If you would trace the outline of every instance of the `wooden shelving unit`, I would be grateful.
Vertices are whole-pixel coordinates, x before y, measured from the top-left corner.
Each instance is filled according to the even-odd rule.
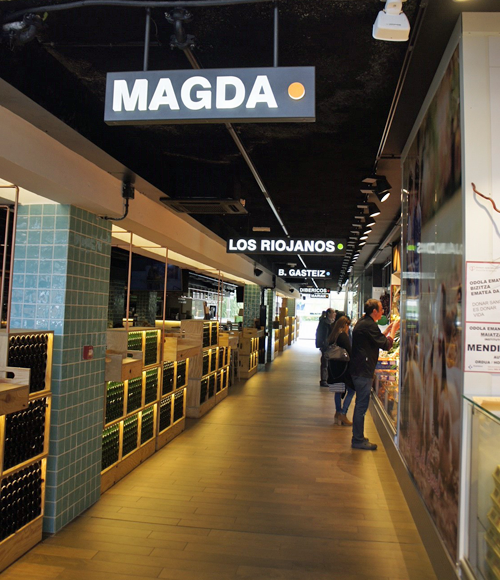
[[[29,387],[28,401],[20,401],[21,409],[0,415],[0,572],[39,542],[42,538],[42,523],[44,511],[45,493],[46,465],[49,448],[51,398],[51,375],[53,340],[53,332],[28,331],[18,332],[14,331],[0,336],[0,359],[3,369],[12,370],[20,381],[23,375]]]
[[[134,358],[141,361],[141,365],[137,367],[136,376],[130,376],[122,381],[106,381],[105,386],[105,405],[102,448],[102,460],[101,491],[104,492],[185,429],[186,391],[189,369],[189,354],[199,351],[190,343],[167,339],[162,343],[162,333],[160,329],[143,328],[132,328],[127,331],[123,329],[108,329],[107,347],[114,352],[121,352],[131,356],[125,356],[123,360]]]
[[[279,314],[279,320],[281,328],[279,336],[279,344],[278,348],[281,353],[289,346],[289,338],[290,330],[288,312],[288,308],[285,306],[281,306]]]
[[[244,328],[240,337],[239,352],[239,372],[240,378],[248,379],[256,373],[258,369],[259,347],[259,342],[260,338],[264,337],[264,331],[253,328]]]
[[[181,335],[191,341],[198,340],[201,346],[201,351],[198,355],[193,357],[190,363],[190,370],[187,394],[187,402],[186,413],[188,417],[200,418],[228,395],[229,371],[231,346],[219,346],[219,324],[215,321],[191,320],[181,320]],[[223,342],[227,342],[224,337]]]

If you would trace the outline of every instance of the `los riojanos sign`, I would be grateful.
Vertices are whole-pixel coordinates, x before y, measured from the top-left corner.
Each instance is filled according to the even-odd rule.
[[[105,122],[109,124],[143,124],[242,122],[264,122],[281,121],[310,122],[315,120],[315,67],[277,67],[273,68],[220,69],[107,73],[105,109]]]
[[[325,239],[281,238],[231,238],[227,240],[226,252],[231,253],[260,254],[274,254],[278,255],[295,254],[315,254],[322,255],[345,254],[345,244],[343,240]]]

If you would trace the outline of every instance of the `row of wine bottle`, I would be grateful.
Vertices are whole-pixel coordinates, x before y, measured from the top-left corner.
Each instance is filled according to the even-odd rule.
[[[124,421],[123,433],[122,456],[126,455],[132,451],[137,448],[138,428],[138,415],[134,415]]]
[[[47,398],[41,398],[30,402],[27,409],[6,415],[5,422],[4,456],[3,469],[6,470],[11,468],[39,455],[44,452],[45,434],[45,427],[47,403]]]
[[[124,389],[125,387],[123,382],[108,382],[106,392],[106,413],[105,422],[109,423],[121,417],[124,411],[123,405],[124,401]]]
[[[171,424],[171,419],[172,401],[171,397],[168,397],[160,402],[160,412],[159,431],[161,432],[168,428]]]
[[[176,422],[184,416],[184,392],[179,392],[174,395],[174,400],[173,421]]]
[[[139,378],[132,379],[128,381],[128,389],[127,410],[127,414],[141,407],[142,399],[142,377],[137,377]]]
[[[41,462],[37,462],[3,479],[1,483],[0,492],[0,541],[6,538],[40,515],[42,508],[42,473]]]
[[[142,412],[141,433],[141,444],[143,444],[154,436],[154,411],[152,407],[147,409]]]
[[[46,390],[46,374],[48,351],[49,335],[44,333],[34,334],[13,335],[9,337],[8,366],[14,367],[27,368],[31,368],[30,379],[30,393]]]
[[[148,404],[154,401],[158,398],[158,369],[154,368],[146,372],[145,389],[145,404]]]
[[[119,425],[113,425],[103,431],[102,442],[102,462],[101,469],[103,470],[117,462],[119,457]]]

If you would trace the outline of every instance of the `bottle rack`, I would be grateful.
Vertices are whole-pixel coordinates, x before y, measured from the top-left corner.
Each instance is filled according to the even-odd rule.
[[[278,351],[283,352],[289,345],[289,336],[290,330],[288,312],[288,307],[284,306],[280,308],[279,315],[279,320],[281,328],[280,330]]]
[[[264,335],[264,331],[255,329],[245,328],[240,338],[239,351],[239,372],[240,378],[247,379],[254,375],[258,371],[259,353],[259,341]]]
[[[142,366],[137,376],[130,377],[122,381],[106,381],[105,386],[105,402],[102,446],[101,491],[104,492],[184,429],[185,421],[185,389],[187,384],[189,369],[189,357],[182,360],[162,361],[163,353],[161,347],[161,329],[132,328],[128,332],[124,329],[112,329],[108,331],[108,349],[118,352],[140,352],[142,356]]]
[[[44,510],[45,492],[46,464],[49,448],[51,396],[50,388],[53,341],[53,332],[26,331],[3,334],[0,338],[0,359],[5,366],[29,369],[25,374],[29,376],[29,393],[27,406],[11,413],[0,415],[0,572],[39,542],[42,538],[42,523]]]
[[[295,338],[294,321],[294,317],[288,317],[288,326],[289,330],[288,337],[288,344],[289,346],[294,342]]]
[[[190,366],[187,399],[187,416],[198,418],[202,416],[227,396],[229,381],[229,370],[231,358],[231,346],[212,346],[204,347],[200,354],[191,359]]]

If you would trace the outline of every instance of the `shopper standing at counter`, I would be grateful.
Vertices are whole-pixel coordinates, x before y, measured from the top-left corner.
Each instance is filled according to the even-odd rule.
[[[369,404],[370,394],[379,353],[379,349],[390,350],[396,332],[399,328],[399,321],[390,325],[382,335],[377,323],[383,315],[383,308],[381,302],[375,299],[369,299],[364,306],[364,315],[356,324],[353,332],[352,355],[350,365],[351,376],[356,392],[356,400],[353,418],[353,428],[352,447],[357,449],[370,450],[376,450],[377,446],[364,437],[364,427],[365,415]]]

